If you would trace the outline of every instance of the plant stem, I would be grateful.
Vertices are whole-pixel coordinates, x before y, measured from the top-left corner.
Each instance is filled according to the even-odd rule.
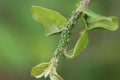
[[[62,32],[61,34],[61,38],[57,48],[55,51],[55,57],[57,57],[61,55],[65,52],[70,39],[70,35],[73,28],[76,23],[83,12],[80,10],[81,5],[83,7],[88,7],[88,6],[90,2],[90,0],[83,0],[81,1],[80,1],[75,11],[73,11],[70,18],[65,26],[65,28]]]

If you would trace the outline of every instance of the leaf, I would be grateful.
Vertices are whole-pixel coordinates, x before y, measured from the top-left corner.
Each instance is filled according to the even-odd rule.
[[[64,80],[57,74],[55,74],[51,73],[50,76],[50,80]]]
[[[88,35],[87,30],[84,30],[81,34],[81,36],[78,40],[75,46],[73,53],[76,55],[78,55],[79,52],[80,54],[81,50],[82,52],[84,48],[85,49],[88,44],[89,40],[88,39]]]
[[[64,26],[67,22],[67,20],[64,16],[57,12],[49,9],[44,8],[37,6],[33,6],[32,8],[32,12],[34,20],[41,24],[44,28],[45,29],[45,33],[46,35],[50,35],[56,33],[61,32],[64,27]]]
[[[44,76],[46,68],[47,69],[49,65],[49,63],[42,63],[32,68],[31,72],[31,76],[33,76],[37,78],[39,78],[43,76]]]
[[[52,67],[50,75],[50,80],[63,80],[62,77],[57,74],[56,69],[55,67]]]
[[[69,58],[73,58],[74,56],[73,50],[75,49],[72,49],[67,52],[63,54],[65,55],[65,56]]]
[[[85,49],[88,44],[89,41],[88,38],[87,30],[84,30],[81,34],[81,35],[76,44],[75,45],[74,49],[71,50],[67,53],[65,53],[65,56],[69,58],[71,58],[75,57],[79,54]]]
[[[80,9],[84,12],[82,13],[85,13],[87,15],[86,20],[88,29],[90,30],[94,29],[101,28],[108,30],[113,31],[117,30],[119,25],[118,22],[118,18],[114,16],[112,17],[108,17],[102,16],[98,14],[93,12],[90,10],[86,8],[81,7]]]

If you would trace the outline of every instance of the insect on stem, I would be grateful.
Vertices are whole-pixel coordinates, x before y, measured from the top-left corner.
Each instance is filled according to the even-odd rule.
[[[72,12],[71,16],[68,21],[67,24],[66,24],[64,29],[61,34],[61,38],[58,45],[57,49],[55,51],[55,56],[57,57],[64,53],[65,52],[70,39],[71,32],[74,26],[78,20],[80,16],[82,13],[82,11],[80,9],[81,5],[83,7],[88,7],[88,6],[90,2],[90,0],[82,0],[82,2],[81,0],[77,6],[76,10]]]

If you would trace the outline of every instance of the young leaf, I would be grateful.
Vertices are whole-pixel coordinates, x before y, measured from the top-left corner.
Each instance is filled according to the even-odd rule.
[[[85,13],[87,17],[86,16],[87,26],[89,30],[100,28],[106,29],[112,31],[116,31],[114,30],[118,29],[119,24],[118,23],[118,18],[114,16],[112,17],[108,17],[102,16],[93,12],[90,10],[86,8],[81,7],[81,9],[83,12],[84,13]]]
[[[69,58],[72,58],[76,56],[82,52],[86,47],[87,46],[89,41],[88,38],[87,30],[84,30],[81,34],[81,35],[76,44],[75,45],[74,49],[70,50],[68,53],[65,53],[65,56]]]
[[[56,33],[61,32],[64,27],[64,26],[67,22],[67,20],[64,16],[57,12],[49,9],[44,8],[37,6],[33,6],[32,8],[32,12],[34,20],[38,22],[43,26],[45,30],[45,34],[48,35],[50,35]]]
[[[49,65],[49,63],[42,63],[32,68],[31,72],[31,76],[33,76],[37,78],[39,78],[43,76],[44,76],[46,68],[47,69]]]
[[[74,48],[73,54],[74,52],[75,55],[73,56],[79,55],[77,54],[81,53],[81,51],[83,51],[85,49],[88,44],[89,40],[88,39],[88,35],[87,30],[84,30],[81,34],[81,36],[78,40]]]
[[[73,50],[75,49],[72,49],[67,52],[63,54],[65,55],[65,56],[69,58],[73,58],[74,56]]]
[[[55,74],[51,73],[50,76],[50,80],[64,80],[57,74]]]

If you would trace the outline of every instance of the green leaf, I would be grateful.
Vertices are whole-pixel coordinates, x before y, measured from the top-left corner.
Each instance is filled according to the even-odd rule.
[[[74,49],[73,49],[66,53],[65,54],[66,57],[71,58],[75,57],[79,54],[85,49],[88,44],[89,43],[87,30],[84,30],[81,34],[81,35],[76,44],[75,45]]]
[[[73,52],[74,49],[69,50],[68,52],[64,53],[65,56],[69,58],[73,58],[75,54]]]
[[[84,30],[81,34],[81,36],[78,40],[74,48],[73,54],[74,52],[75,55],[74,56],[78,55],[80,53],[85,49],[88,44],[89,40],[88,39],[88,35],[87,30]]]
[[[108,17],[102,16],[98,14],[93,12],[90,10],[86,8],[81,7],[80,9],[84,12],[82,13],[85,13],[87,17],[86,16],[86,21],[88,29],[90,30],[94,29],[101,28],[108,30],[113,31],[117,30],[119,25],[118,22],[118,18],[114,16],[112,17]]]
[[[37,78],[39,78],[43,76],[44,76],[46,68],[47,69],[49,65],[49,63],[42,63],[32,68],[31,72],[31,76],[33,76]]]
[[[51,73],[50,76],[50,80],[64,80],[57,74],[55,74]]]
[[[32,8],[32,12],[34,20],[38,22],[43,26],[45,30],[45,34],[48,35],[50,35],[56,33],[61,32],[64,27],[64,26],[67,22],[67,20],[64,16],[57,12],[49,9],[44,8],[37,6],[33,6]]]

